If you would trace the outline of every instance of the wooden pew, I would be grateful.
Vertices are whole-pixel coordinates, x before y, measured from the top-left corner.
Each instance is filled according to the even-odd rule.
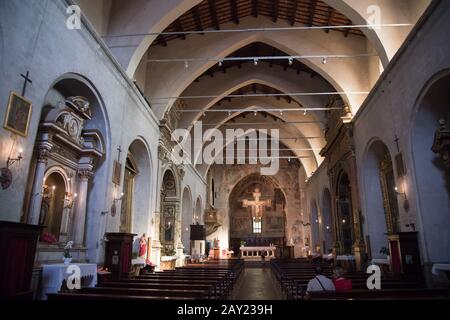
[[[49,301],[126,301],[130,300],[135,301],[147,301],[162,300],[191,301],[196,299],[189,297],[169,297],[147,296],[140,296],[122,295],[100,294],[92,294],[70,293],[54,293],[47,295]]]
[[[355,290],[348,292],[315,292],[309,293],[309,299],[314,300],[395,300],[406,300],[443,299],[450,300],[449,291],[444,289],[384,289],[382,290]]]
[[[197,299],[202,300],[207,298],[208,294],[208,290],[191,290],[167,289],[163,290],[157,289],[140,289],[136,288],[98,287],[93,288],[86,288],[79,290],[79,293],[84,294],[91,294],[114,295],[123,295],[152,297],[158,297],[164,299],[167,297],[185,297]]]

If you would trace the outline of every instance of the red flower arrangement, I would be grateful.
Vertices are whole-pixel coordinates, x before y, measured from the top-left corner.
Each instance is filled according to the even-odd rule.
[[[42,234],[40,238],[40,241],[43,242],[50,244],[54,244],[58,242],[55,236],[47,232],[46,232]]]

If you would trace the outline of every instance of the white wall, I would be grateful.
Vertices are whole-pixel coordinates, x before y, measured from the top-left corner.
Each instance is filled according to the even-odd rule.
[[[423,207],[423,199],[429,193],[423,191],[433,187],[432,182],[425,179],[420,180],[419,176],[428,174],[428,168],[421,166],[417,166],[414,162],[413,137],[421,132],[419,128],[414,127],[414,121],[419,116],[418,111],[421,101],[420,96],[430,79],[443,70],[450,68],[450,47],[448,41],[448,31],[450,27],[450,2],[442,1],[426,21],[400,51],[400,55],[388,68],[373,93],[365,102],[354,120],[354,127],[355,149],[357,160],[359,185],[361,189],[361,201],[363,208],[363,214],[367,214],[367,208],[370,204],[367,200],[371,192],[365,187],[363,165],[365,158],[365,150],[374,137],[383,141],[395,156],[397,152],[395,137],[398,136],[400,150],[403,154],[407,173],[406,188],[407,195],[410,205],[408,212],[400,204],[400,216],[402,223],[402,231],[412,231],[405,224],[416,224],[419,238],[422,261],[428,265],[439,260],[450,261],[448,245],[450,235],[448,228],[450,218],[446,218],[447,223],[431,226],[424,224],[424,219],[431,211],[442,212],[442,206],[437,201],[434,206]],[[427,147],[421,151],[431,156],[431,150],[432,136],[427,136]],[[434,235],[439,235],[439,240],[435,239]]]
[[[0,115],[4,115],[10,90],[21,91],[23,82],[20,74],[29,70],[33,81],[28,87],[26,95],[33,103],[33,110],[28,138],[13,137],[9,131],[0,128],[0,159],[5,162],[14,140],[24,149],[24,160],[12,169],[14,177],[13,185],[9,189],[0,191],[0,220],[20,221],[22,206],[29,167],[41,112],[47,92],[58,78],[67,73],[75,73],[88,80],[101,98],[105,115],[110,126],[106,144],[106,167],[101,176],[95,176],[95,183],[103,192],[89,199],[87,225],[92,226],[87,231],[88,257],[93,261],[101,261],[103,257],[103,244],[102,240],[105,229],[109,231],[117,231],[120,223],[119,215],[113,218],[109,211],[116,191],[119,195],[121,190],[114,190],[111,184],[113,159],[117,159],[118,154],[117,149],[120,145],[124,151],[137,137],[141,137],[149,147],[152,164],[157,164],[157,144],[159,136],[159,129],[152,113],[144,103],[142,99],[123,77],[107,54],[85,28],[79,31],[66,29],[66,5],[64,1],[1,1],[0,6],[0,15],[1,29],[9,32],[3,32],[1,40],[4,48],[8,48],[7,52],[3,50],[0,56],[0,109]],[[155,187],[148,197],[153,200],[149,214],[153,213],[157,191]],[[152,175],[151,185],[156,185],[156,175]],[[122,152],[121,162],[125,163],[126,153]],[[101,212],[109,212],[106,216]],[[24,28],[23,20],[27,22]]]

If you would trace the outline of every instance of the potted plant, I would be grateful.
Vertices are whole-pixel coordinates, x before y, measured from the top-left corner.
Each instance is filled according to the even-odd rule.
[[[246,242],[242,240],[241,242],[240,240],[240,247],[245,247],[246,243]]]
[[[72,260],[73,257],[72,256],[70,253],[70,249],[71,250],[73,245],[73,241],[68,241],[64,248],[63,258],[64,264],[70,264]]]

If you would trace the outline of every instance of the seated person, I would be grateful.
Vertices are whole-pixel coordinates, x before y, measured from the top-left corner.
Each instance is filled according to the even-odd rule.
[[[333,282],[337,292],[347,292],[352,290],[352,282],[350,279],[346,279],[344,276],[346,272],[344,268],[340,267],[336,267],[333,271]]]
[[[145,265],[140,271],[140,275],[142,275],[154,273],[155,269],[156,266],[148,259],[147,258]]]
[[[307,288],[307,293],[311,292],[330,291],[336,291],[335,287],[332,280],[328,278],[323,275],[323,269],[319,266],[318,265],[315,269],[315,275],[316,275],[313,279],[309,281]]]

